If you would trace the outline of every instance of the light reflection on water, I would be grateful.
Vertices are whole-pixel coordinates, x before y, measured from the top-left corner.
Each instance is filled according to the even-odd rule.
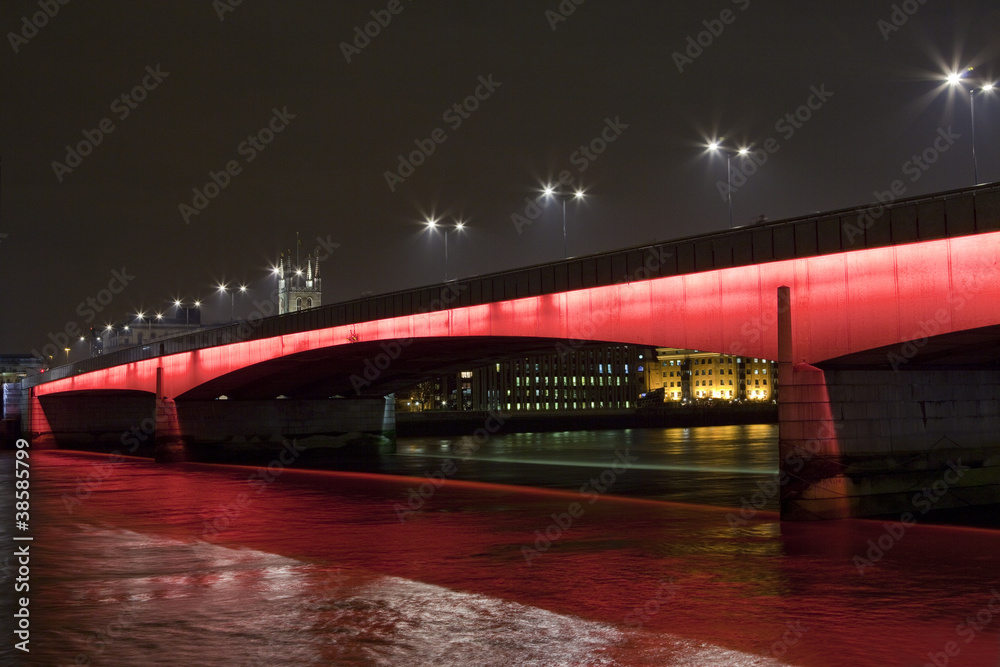
[[[861,577],[853,559],[884,533],[881,522],[848,521],[782,525],[767,511],[735,530],[726,522],[727,509],[665,502],[671,484],[642,479],[657,470],[627,470],[612,490],[635,490],[635,498],[602,497],[590,505],[577,489],[596,469],[469,461],[463,475],[486,469],[485,479],[543,480],[547,489],[523,489],[478,482],[447,481],[401,522],[397,510],[425,480],[370,474],[287,470],[262,488],[249,483],[253,468],[202,465],[162,466],[134,459],[113,466],[77,505],[64,502],[105,457],[68,452],[33,453],[33,471],[32,652],[28,664],[183,665],[921,665],[953,639],[963,643],[950,665],[996,665],[1000,656],[1000,616],[967,644],[955,632],[959,623],[985,606],[1000,583],[1000,532],[915,525]],[[627,447],[651,467],[663,462],[764,469],[774,454],[721,430],[716,447],[710,429],[693,429],[696,437],[640,431],[561,439],[561,455],[577,463],[607,461],[609,452]],[[755,475],[686,473],[674,470],[661,473],[693,489],[703,480],[709,491],[693,493],[698,503],[747,494]],[[547,436],[521,437],[501,444],[510,458],[552,458]],[[434,470],[442,460],[407,455],[385,465]],[[584,511],[564,529],[552,526],[576,502]],[[546,529],[559,535],[527,563],[524,548],[538,548]],[[12,462],[6,452],[0,460],[5,488],[11,486]],[[440,441],[400,443],[441,454]],[[9,644],[0,649],[0,660],[13,657]],[[500,450],[481,449],[476,455],[498,456]]]

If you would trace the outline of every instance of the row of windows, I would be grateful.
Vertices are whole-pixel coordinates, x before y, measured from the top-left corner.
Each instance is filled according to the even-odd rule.
[[[688,374],[713,376],[713,369],[689,371]],[[768,370],[765,368],[763,369],[754,369],[753,374],[757,375],[761,374],[766,375]],[[727,369],[720,369],[720,375],[725,375]],[[677,371],[676,374],[679,377],[683,375],[684,371]],[[675,372],[670,370],[669,377],[675,377]],[[733,375],[733,369],[728,369],[728,375]],[[667,376],[665,372],[663,376]]]
[[[714,386],[714,381],[711,380],[705,381],[698,380],[700,381],[695,381],[695,386]],[[767,386],[767,379],[761,380],[754,380],[754,386]],[[669,387],[680,387],[684,385],[680,382],[670,382]],[[720,380],[720,386],[726,386],[725,380]],[[733,381],[729,379],[728,386],[733,386]],[[746,380],[746,386],[750,387],[750,381]]]
[[[523,385],[528,386],[534,384],[548,386],[551,378],[553,385],[560,385],[559,378],[552,378],[546,377],[542,378],[536,377],[534,378],[528,377],[523,379]],[[567,378],[565,375],[562,379],[562,384],[568,386],[577,386],[578,377]],[[608,378],[607,386],[621,386],[622,382],[621,376]],[[590,376],[590,385],[605,386],[605,377],[602,376],[596,379]],[[588,385],[586,377],[579,377],[579,385],[584,386]],[[518,387],[522,386],[522,378],[519,376],[515,378],[515,383]]]
[[[734,359],[730,357],[724,357],[720,358],[696,358],[690,360],[692,364],[698,365],[718,363],[731,364],[735,363],[739,364],[743,363],[743,358],[738,358]],[[662,362],[662,367],[673,366],[682,366],[685,360],[671,360]],[[761,360],[754,358],[752,363],[767,363],[766,360]],[[751,363],[747,358],[747,363]]]
[[[574,409],[584,408],[627,408],[631,407],[631,401],[590,401],[588,406],[588,401],[574,402],[565,401],[560,404],[560,402],[550,403],[552,402],[520,403],[506,403],[507,409],[530,410],[567,409],[571,407]]]

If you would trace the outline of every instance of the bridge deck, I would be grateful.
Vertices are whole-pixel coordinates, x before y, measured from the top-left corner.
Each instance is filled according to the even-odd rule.
[[[871,204],[587,256],[357,299],[245,323],[232,324],[163,339],[59,367],[21,381],[25,387],[148,358],[238,342],[420,313],[630,282],[721,269],[998,231],[1000,227],[1000,184],[991,184],[878,204]]]

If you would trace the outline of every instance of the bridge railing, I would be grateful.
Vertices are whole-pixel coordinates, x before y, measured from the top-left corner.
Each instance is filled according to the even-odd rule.
[[[169,337],[62,366],[21,381],[23,386],[31,386],[86,372],[160,356],[238,342],[393,317],[668,276],[973,234],[1000,230],[1000,184],[989,184],[895,201],[861,206],[755,225],[473,277],[332,304],[313,309],[215,327]]]

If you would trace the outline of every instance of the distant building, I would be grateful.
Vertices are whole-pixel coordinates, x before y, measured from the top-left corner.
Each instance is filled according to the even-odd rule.
[[[201,328],[201,308],[180,307],[175,309],[175,314],[140,318],[136,317],[130,322],[111,325],[102,330],[94,329],[94,337],[91,342],[91,351],[94,356],[137,345],[146,345],[167,337],[187,333]]]
[[[310,254],[307,258],[305,267],[293,265],[290,250],[287,257],[282,253],[276,271],[278,278],[278,295],[279,315],[318,307],[322,304],[322,295],[319,260],[313,258]]]
[[[632,345],[604,345],[596,344],[574,349],[567,347],[547,354],[529,355],[442,377],[421,384],[409,391],[397,393],[397,409],[404,411],[436,409],[459,410],[499,410],[505,412],[528,412],[552,410],[615,409],[633,408],[644,388],[643,349]]]
[[[657,348],[655,362],[651,359],[645,368],[645,390],[647,394],[662,389],[663,402],[678,402],[701,400],[741,401],[745,400],[768,401],[777,398],[776,374],[777,364],[773,361],[685,349],[671,348]]]
[[[26,377],[39,373],[46,365],[44,360],[31,354],[4,354],[0,356],[0,382],[5,383],[15,383]]]

